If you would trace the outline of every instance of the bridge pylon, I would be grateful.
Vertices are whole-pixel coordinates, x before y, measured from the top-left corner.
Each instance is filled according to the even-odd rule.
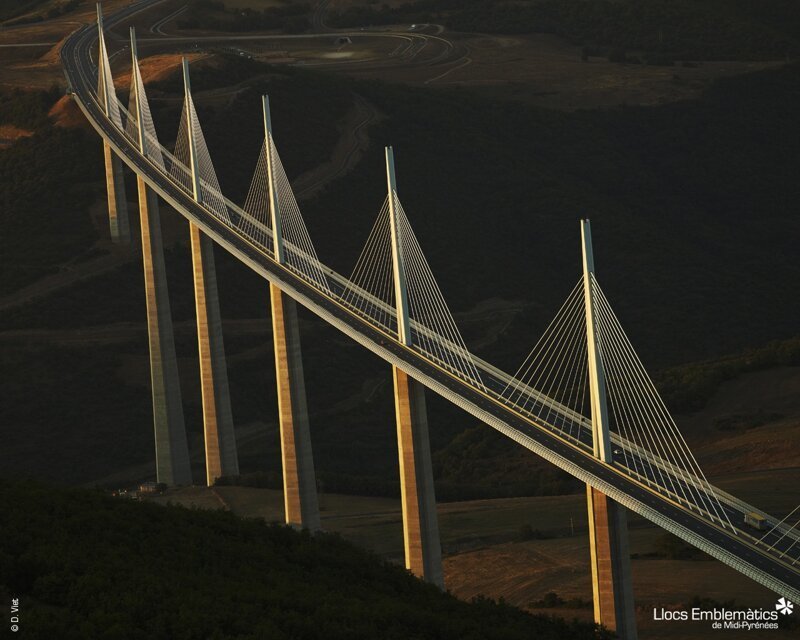
[[[275,283],[270,283],[271,310],[276,374],[286,523],[292,526],[315,531],[320,528],[320,518],[302,359],[300,334],[295,300],[288,296]],[[271,223],[273,234],[273,251],[276,262],[285,264],[284,243],[281,224],[280,205],[275,180],[271,118],[268,97],[262,96],[265,136],[265,147]]]
[[[190,485],[192,480],[173,330],[162,238],[158,197],[138,174],[137,181],[147,315],[155,441],[157,480],[170,485]],[[132,82],[131,117],[135,119],[139,149],[143,156],[147,156],[147,139],[142,104],[146,98],[139,93],[142,85],[139,73],[135,31],[131,26]]]
[[[130,244],[130,227],[124,181],[123,166],[119,157],[113,152],[109,143],[105,139],[103,143],[110,235],[112,242],[119,244]],[[107,117],[116,121],[117,126],[122,126],[114,93],[114,88],[104,36],[101,4],[97,2],[98,45],[98,98]]]
[[[425,398],[425,387],[398,367],[392,366],[400,476],[405,562],[406,568],[416,575],[442,588],[444,584],[438,523]],[[397,197],[393,150],[389,147],[385,148],[394,289],[398,326],[398,338],[405,346],[411,346],[412,338],[402,246],[398,232]]]
[[[189,222],[196,312],[204,428],[207,485],[211,486],[218,477],[228,475],[238,475],[239,468],[230,396],[214,257],[213,242],[198,226]],[[195,124],[188,67],[188,61],[183,58],[183,69],[187,131],[193,194],[195,201],[202,204],[203,200]]]
[[[626,512],[623,506],[587,484],[587,496],[594,612],[594,621],[616,632],[622,640],[637,640],[635,611],[632,588]],[[582,220],[581,225],[588,364],[594,456],[607,464],[612,464],[613,458],[609,428],[609,417],[606,394],[606,386],[601,347],[596,324],[593,253],[589,220]]]

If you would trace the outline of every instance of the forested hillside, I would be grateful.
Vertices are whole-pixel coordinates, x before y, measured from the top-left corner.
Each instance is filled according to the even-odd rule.
[[[415,578],[400,567],[389,564],[333,535],[312,536],[280,526],[269,526],[259,520],[244,520],[227,513],[159,506],[112,498],[94,491],[57,489],[36,484],[0,480],[0,594],[7,603],[12,596],[20,600],[20,637],[39,640],[129,639],[133,640],[284,639],[508,640],[595,639],[611,637],[588,625],[526,614],[515,608],[484,599],[466,604]]]

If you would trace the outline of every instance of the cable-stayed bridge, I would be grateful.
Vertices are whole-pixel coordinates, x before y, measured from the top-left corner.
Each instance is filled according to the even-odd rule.
[[[427,260],[399,196],[391,147],[386,150],[387,194],[350,276],[329,269],[318,257],[285,172],[274,140],[268,100],[264,96],[264,138],[245,203],[228,200],[220,186],[192,98],[188,66],[184,60],[185,99],[174,150],[160,144],[138,66],[135,35],[131,29],[132,70],[128,104],[121,103],[115,90],[100,10],[97,25],[77,29],[62,46],[62,60],[73,97],[104,141],[112,235],[124,241],[127,223],[121,160],[137,174],[148,312],[158,477],[169,484],[191,484],[160,235],[157,194],[190,222],[198,328],[208,484],[221,475],[239,473],[213,261],[213,244],[220,245],[271,283],[287,523],[316,529],[319,521],[295,300],[393,366],[407,568],[441,585],[441,564],[423,385],[587,484],[596,619],[628,638],[636,637],[624,508],[632,510],[783,596],[800,602],[800,535],[789,518],[781,521],[709,484],[628,339],[596,277],[589,221],[582,221],[583,274],[514,376],[473,355],[463,340]],[[106,24],[118,23],[153,3],[146,0],[115,14]],[[751,525],[755,522],[770,523],[763,531]]]

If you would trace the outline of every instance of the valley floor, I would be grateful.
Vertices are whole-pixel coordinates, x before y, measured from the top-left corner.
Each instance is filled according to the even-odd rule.
[[[585,497],[577,495],[469,501],[439,504],[439,512],[446,588],[465,601],[482,594],[534,612],[546,612],[569,619],[592,620],[591,591]],[[687,606],[693,597],[709,598],[720,603],[734,599],[736,606],[773,608],[776,595],[714,559],[677,559],[666,557],[663,551],[668,534],[638,516],[629,515],[633,578],[639,628],[643,638],[707,639],[710,627],[705,623],[670,623],[653,620],[653,608]],[[322,527],[397,563],[402,563],[402,530],[399,500],[380,498],[323,494],[320,499]],[[223,508],[244,516],[280,522],[283,516],[283,500],[281,491],[243,487],[190,487],[172,490],[152,501],[213,509]],[[800,486],[800,467],[711,479],[718,486],[746,499],[769,496],[768,502],[774,510],[797,499],[795,487]],[[578,607],[541,608],[535,605],[550,591],[567,601],[575,600]],[[521,528],[527,523],[542,539],[522,540]],[[793,638],[796,631],[769,631],[768,638]],[[758,638],[760,632],[753,631],[742,637]],[[732,632],[725,632],[725,637],[738,637]]]

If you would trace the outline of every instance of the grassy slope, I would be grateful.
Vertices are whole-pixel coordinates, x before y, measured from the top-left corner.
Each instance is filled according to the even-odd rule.
[[[205,638],[347,638],[448,639],[597,638],[591,626],[530,616],[507,606],[486,601],[468,605],[419,581],[400,568],[386,564],[332,535],[314,537],[254,520],[242,520],[228,513],[196,511],[116,500],[94,492],[52,489],[37,485],[0,481],[0,503],[4,515],[0,527],[0,590],[21,599],[24,609],[23,628],[26,638],[114,638],[187,640]]]

